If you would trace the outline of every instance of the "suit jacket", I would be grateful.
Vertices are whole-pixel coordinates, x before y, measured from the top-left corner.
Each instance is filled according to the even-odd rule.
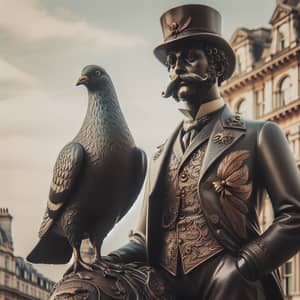
[[[300,247],[300,174],[287,141],[281,130],[275,123],[244,120],[231,112],[229,108],[225,105],[210,134],[196,136],[184,155],[181,164],[186,160],[201,143],[209,140],[198,182],[200,201],[208,224],[219,243],[234,256],[241,256],[246,260],[247,268],[255,275],[255,279],[260,279],[266,288],[268,299],[282,299],[279,279],[275,269],[291,257],[296,254]],[[137,231],[146,237],[146,247],[149,265],[157,266],[160,253],[160,243],[159,239],[162,201],[161,192],[161,180],[165,167],[165,162],[174,141],[182,125],[181,123],[168,140],[159,147],[151,162],[145,192],[143,208]],[[258,223],[258,217],[265,191],[269,193],[274,212],[274,219],[272,225],[261,235]],[[235,226],[239,221],[241,226]]]

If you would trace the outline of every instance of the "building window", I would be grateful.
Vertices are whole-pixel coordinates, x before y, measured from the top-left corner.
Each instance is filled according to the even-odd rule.
[[[289,45],[289,24],[287,23],[283,23],[278,29],[278,42],[277,47],[278,51],[280,51],[288,47]]]
[[[297,143],[296,146],[297,144],[296,149],[296,159],[299,160],[300,156],[300,137],[298,137],[297,139]]]
[[[292,98],[292,82],[290,77],[288,76],[286,76],[279,82],[277,90],[275,99],[274,108],[278,108],[283,106],[286,105],[291,102]]]
[[[284,264],[283,267],[283,286],[285,295],[287,296],[291,295],[293,291],[292,286],[293,273],[292,272],[292,260],[290,260]]]
[[[287,47],[287,43],[286,36],[281,32],[278,33],[279,37],[279,51],[280,51],[286,48]]]
[[[10,282],[10,278],[8,274],[5,274],[4,280],[4,284],[5,286],[9,286],[10,284],[9,280]]]
[[[9,257],[7,256],[5,256],[4,266],[6,270],[9,270]]]
[[[239,100],[237,105],[236,107],[236,111],[238,114],[245,115],[247,112],[246,101],[243,97],[243,99]]]
[[[241,59],[239,55],[236,56],[237,61],[236,68],[237,73],[240,73],[242,70],[242,66]]]
[[[237,73],[240,73],[246,70],[246,64],[244,55],[240,54],[238,55],[236,55],[237,60],[236,69]]]
[[[263,116],[265,114],[266,108],[264,96],[264,92],[263,89],[262,89],[255,92],[256,108],[256,116],[259,117]]]

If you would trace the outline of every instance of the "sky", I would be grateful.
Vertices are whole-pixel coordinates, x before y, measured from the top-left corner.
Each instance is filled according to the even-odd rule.
[[[270,27],[269,22],[276,5],[276,0],[253,1],[237,0],[176,1],[168,0],[127,0],[86,0],[42,0],[0,0],[0,180],[1,194],[0,207],[8,207],[13,217],[13,234],[15,255],[26,257],[38,240],[38,231],[46,205],[53,168],[57,156],[62,147],[74,137],[81,125],[87,106],[87,93],[84,87],[74,87],[83,67],[89,64],[97,64],[105,68],[111,76],[117,91],[121,107],[137,145],[146,151],[149,160],[155,150],[170,134],[182,117],[178,111],[176,101],[163,99],[160,94],[168,82],[168,75],[165,69],[153,55],[153,48],[162,42],[162,36],[159,19],[164,11],[177,5],[186,4],[204,4],[214,7],[221,13],[223,20],[223,36],[229,39],[238,27],[254,28],[259,27]],[[103,253],[107,253],[126,243],[129,230],[135,228],[141,207],[143,190],[134,206],[127,215],[114,229],[104,242]],[[35,265],[38,270],[53,280],[59,280],[67,266],[43,265]]]

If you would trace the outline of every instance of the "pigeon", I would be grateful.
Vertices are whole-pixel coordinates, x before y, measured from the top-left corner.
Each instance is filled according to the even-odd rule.
[[[80,249],[82,240],[88,238],[92,244],[96,263],[101,261],[101,248],[104,238],[118,221],[125,215],[136,199],[143,185],[147,167],[147,160],[145,152],[136,146],[120,107],[111,78],[103,68],[95,65],[89,65],[84,68],[76,85],[85,85],[88,91],[88,108],[82,125],[78,133],[73,140],[63,147],[58,156],[54,168],[47,207],[39,232],[39,241],[26,259],[32,263],[63,264],[69,262],[73,253],[74,262],[72,267],[74,273],[80,268],[91,269],[91,265],[86,263],[81,256]]]

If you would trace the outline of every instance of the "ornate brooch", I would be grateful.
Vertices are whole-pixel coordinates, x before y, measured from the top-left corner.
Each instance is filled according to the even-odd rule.
[[[226,120],[226,125],[233,127],[243,127],[244,123],[241,119],[240,115],[236,115]]]
[[[213,138],[213,141],[216,143],[220,144],[224,144],[226,145],[232,143],[234,136],[230,133],[232,132],[226,131],[221,131],[223,132],[216,133]]]
[[[221,162],[218,168],[217,173],[218,181],[214,181],[213,185],[217,193],[220,193],[220,199],[221,205],[225,214],[232,226],[234,231],[241,237],[245,238],[247,233],[246,230],[246,215],[248,211],[248,205],[246,201],[248,200],[252,192],[252,182],[248,182],[249,177],[248,168],[245,162],[250,155],[248,150],[238,150],[240,151],[235,151],[227,155]]]
[[[190,25],[192,19],[190,16],[185,20],[181,20],[180,23],[174,22],[170,23],[172,24],[167,24],[168,27],[171,33],[170,32],[170,36],[174,35],[175,37],[176,38],[178,34],[184,30]]]

